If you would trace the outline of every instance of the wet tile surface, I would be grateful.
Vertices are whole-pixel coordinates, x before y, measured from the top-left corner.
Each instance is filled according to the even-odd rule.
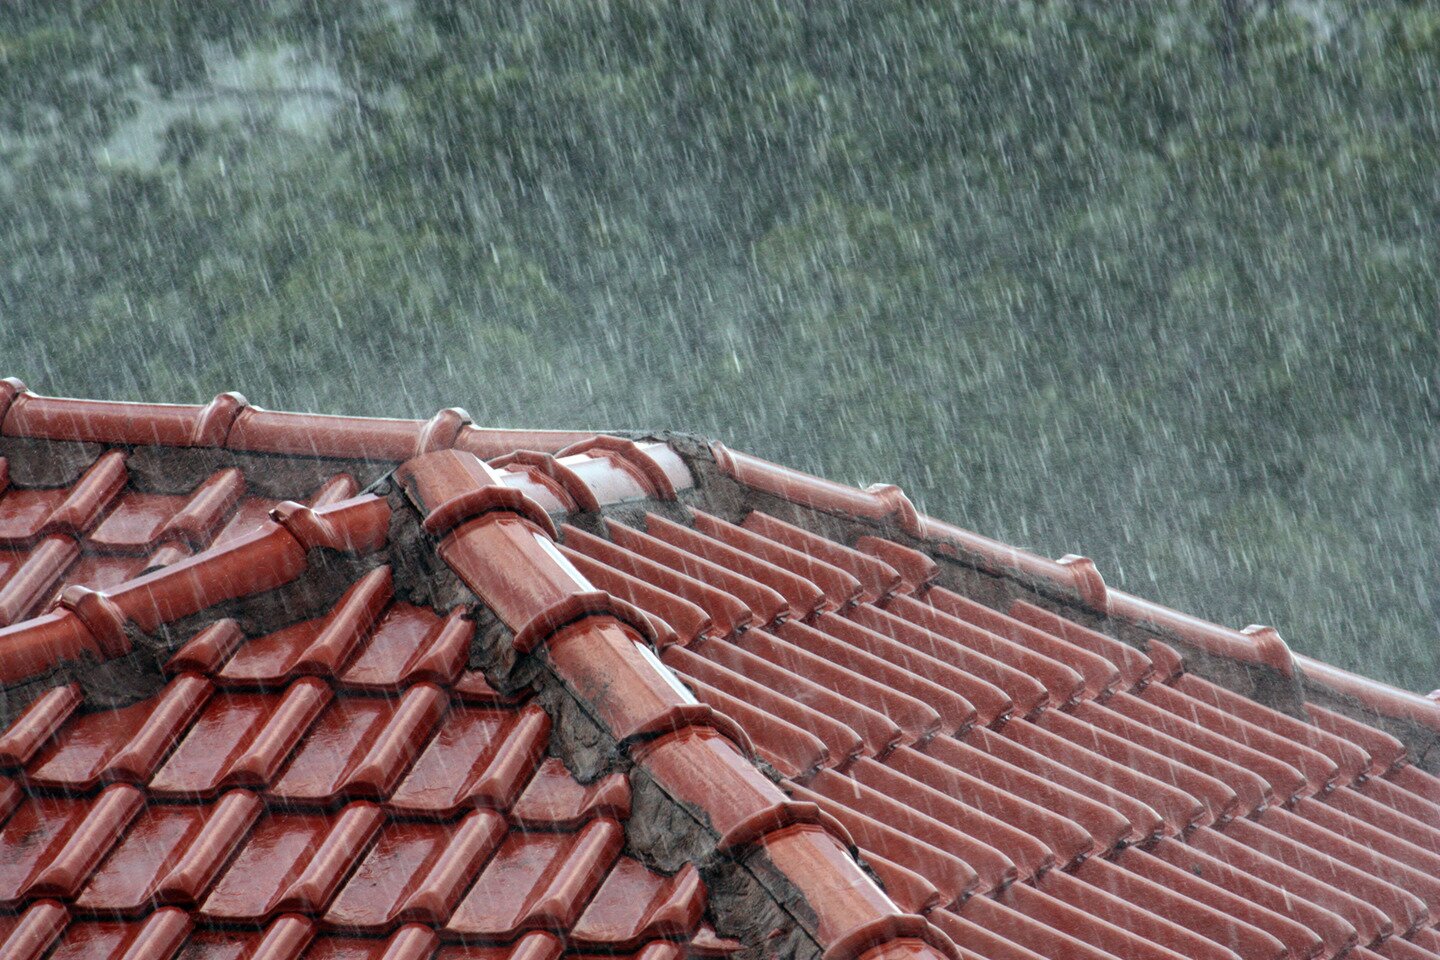
[[[929,555],[869,533],[838,541],[748,507],[722,516],[682,506],[661,516],[634,508],[560,533],[559,546],[542,545],[567,579],[611,593],[645,614],[660,649],[639,652],[618,628],[594,631],[554,655],[614,714],[670,682],[737,722],[784,789],[851,837],[901,910],[926,916],[970,956],[1120,958],[1440,957],[1440,780],[1408,763],[1402,746],[1383,732],[1309,704],[1307,717],[1290,717],[1181,670],[1179,654],[1156,642],[1144,652],[1037,605],[957,593]],[[310,960],[721,956],[735,948],[707,926],[705,889],[694,866],[661,876],[626,852],[631,785],[619,773],[581,784],[548,752],[552,720],[536,701],[497,695],[470,665],[473,611],[420,606],[381,560],[321,616],[241,627],[218,611],[170,657],[163,687],[140,702],[113,709],[67,685],[43,691],[0,737],[0,956],[17,958],[266,957]],[[42,615],[67,585],[103,590],[267,528],[275,504],[234,467],[216,467],[159,491],[128,448],[88,445],[62,484],[34,469],[0,473],[0,627]],[[508,458],[501,483],[558,514],[654,497],[687,471],[670,450],[663,471],[628,440]],[[704,803],[727,838],[753,828],[732,813],[772,784],[704,725],[660,737],[642,762],[675,793]],[[361,441],[399,460],[422,443],[418,424],[309,420],[333,430],[329,454]],[[815,824],[773,829],[764,843],[770,862],[828,884],[843,850],[792,844]],[[289,457],[316,453],[282,415],[249,410],[234,440]],[[358,483],[340,470],[298,482],[284,496],[316,505],[355,495]],[[561,581],[520,585],[504,578],[516,611]],[[608,674],[650,663],[647,682]]]

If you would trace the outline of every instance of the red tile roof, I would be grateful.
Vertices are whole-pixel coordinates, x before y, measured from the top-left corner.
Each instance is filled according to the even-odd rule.
[[[10,380],[0,386],[0,742],[0,951],[6,957],[544,958],[628,955],[649,960],[727,954],[879,959],[1440,957],[1440,703],[1293,656],[1272,628],[1228,631],[1110,589],[1088,559],[1046,560],[920,515],[896,487],[854,490],[699,442],[481,429],[453,409],[422,423],[268,413],[229,393],[200,408],[39,398]]]

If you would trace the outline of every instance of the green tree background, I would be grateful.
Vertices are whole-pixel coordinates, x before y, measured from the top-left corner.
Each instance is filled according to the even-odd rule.
[[[0,353],[5,370],[47,393],[196,402],[232,388],[269,407],[417,417],[456,403],[490,425],[684,428],[845,482],[899,481],[926,511],[1049,554],[1092,555],[1111,583],[1232,625],[1274,623],[1297,649],[1421,690],[1440,684],[1436,568],[1440,401],[1440,12],[1432,2],[1116,2],[764,2],[341,0],[255,4],[192,0],[51,1],[0,8]]]

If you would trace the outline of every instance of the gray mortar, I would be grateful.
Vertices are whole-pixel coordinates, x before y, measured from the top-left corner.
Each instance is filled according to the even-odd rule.
[[[36,487],[58,487],[72,485],[106,448],[99,444],[12,437],[0,437],[0,455],[8,459],[10,482],[13,486]]]

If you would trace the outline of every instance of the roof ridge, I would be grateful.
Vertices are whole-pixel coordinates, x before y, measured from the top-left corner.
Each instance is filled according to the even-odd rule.
[[[0,379],[0,436],[116,444],[220,448],[238,451],[353,459],[401,461],[424,452],[453,446],[487,459],[525,448],[552,453],[594,438],[596,431],[530,430],[477,427],[461,407],[442,408],[428,420],[340,416],[268,410],[252,404],[240,392],[221,393],[206,405],[147,403],[52,397],[35,394],[18,378]]]
[[[447,450],[424,454],[402,463],[394,478],[438,540],[437,554],[510,631],[513,652],[540,656],[591,717],[674,804],[687,811],[707,831],[705,855],[713,865],[716,856],[747,869],[752,854],[759,853],[806,905],[799,911],[768,886],[768,893],[830,960],[855,960],[879,949],[887,959],[958,957],[948,938],[921,916],[902,912],[858,866],[848,832],[813,804],[794,801],[758,771],[748,739],[731,720],[695,700],[655,657],[644,640],[653,630],[645,614],[603,591],[599,591],[557,550],[549,517],[539,504],[505,486],[498,472],[467,451]]]

